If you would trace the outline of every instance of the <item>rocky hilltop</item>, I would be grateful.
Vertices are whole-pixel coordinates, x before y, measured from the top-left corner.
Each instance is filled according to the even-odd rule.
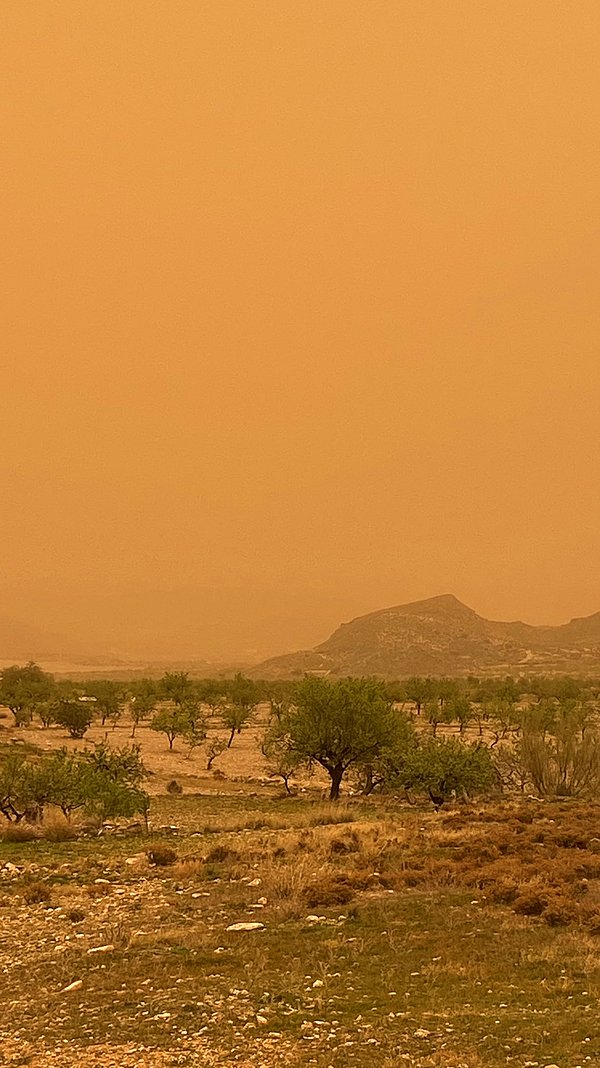
[[[559,626],[534,626],[521,622],[498,622],[485,619],[449,594],[369,613],[343,624],[323,643],[310,650],[271,658],[256,667],[252,674],[265,678],[292,678],[316,672],[334,676],[369,675],[392,678],[420,675],[443,676],[545,673],[600,674],[600,612]]]

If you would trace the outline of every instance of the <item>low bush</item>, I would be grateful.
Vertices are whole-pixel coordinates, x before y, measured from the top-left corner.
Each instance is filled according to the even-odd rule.
[[[541,914],[543,921],[550,926],[566,926],[574,922],[577,917],[577,908],[573,901],[559,895],[555,895],[549,900],[548,904]]]
[[[219,845],[210,850],[204,861],[208,864],[216,864],[236,861],[240,859],[240,855],[238,851],[227,846],[223,845]]]
[[[364,882],[359,880],[363,885],[355,886],[349,876],[340,874],[331,876],[326,875],[316,880],[305,889],[305,897],[307,904],[311,907],[326,907],[346,904],[354,898],[357,890],[364,888]]]
[[[37,829],[30,824],[21,822],[19,823],[3,823],[0,830],[0,839],[5,842],[26,842],[34,840],[39,837],[39,833]]]
[[[62,842],[77,839],[77,832],[74,826],[59,812],[48,812],[44,818],[41,827],[41,833],[43,838],[49,841],[56,842]]]
[[[30,882],[24,889],[23,898],[27,904],[48,903],[51,899],[51,892],[47,884],[40,881]]]
[[[539,916],[548,908],[551,899],[551,895],[547,886],[541,883],[522,886],[512,903],[512,910],[518,914],[528,916]]]
[[[345,835],[332,838],[329,844],[329,852],[333,855],[345,855],[359,852],[361,848],[361,841],[355,830],[353,830]]]
[[[177,853],[171,848],[162,846],[158,846],[148,850],[147,855],[150,863],[157,867],[165,867],[173,865],[178,861]]]

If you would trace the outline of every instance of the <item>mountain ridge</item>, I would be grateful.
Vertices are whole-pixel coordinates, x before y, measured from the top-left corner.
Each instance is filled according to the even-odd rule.
[[[536,626],[518,620],[504,621],[487,620],[452,594],[442,595],[378,610],[343,623],[323,642],[311,649],[268,659],[254,668],[253,675],[268,677],[295,677],[314,672],[333,676],[367,674],[389,678],[413,675],[444,675],[534,673],[600,673],[600,611],[586,617],[575,617],[565,624]]]

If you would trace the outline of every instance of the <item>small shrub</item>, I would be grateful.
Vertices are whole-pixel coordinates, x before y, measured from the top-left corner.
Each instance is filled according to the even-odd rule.
[[[30,709],[27,708],[13,709],[14,721],[15,727],[22,728],[29,726],[32,720],[32,713]]]
[[[39,837],[39,833],[31,824],[22,823],[7,823],[3,825],[0,834],[0,838],[5,842],[15,842],[15,843],[32,841]]]
[[[575,920],[577,911],[574,903],[566,898],[557,895],[551,899],[541,915],[544,922],[550,926],[567,926]]]
[[[509,904],[513,902],[517,896],[519,888],[517,883],[508,877],[507,879],[501,879],[490,887],[487,895],[489,900],[494,903],[503,904]]]
[[[235,850],[223,845],[218,845],[211,850],[205,858],[205,862],[208,864],[216,864],[225,862],[238,861],[241,855]]]
[[[328,851],[332,854],[345,855],[359,852],[361,848],[361,843],[356,831],[353,830],[346,835],[334,837],[330,842]]]
[[[49,902],[51,898],[51,893],[49,888],[44,882],[36,881],[27,885],[24,890],[23,895],[24,899],[27,904],[35,904],[45,902]]]
[[[337,875],[316,880],[306,888],[305,896],[308,905],[312,907],[323,907],[346,904],[354,898],[356,888],[351,882],[347,875]]]
[[[84,910],[80,908],[72,908],[67,914],[68,919],[74,924],[81,923],[86,918],[86,914]]]
[[[177,853],[172,849],[168,847],[157,846],[147,852],[150,863],[158,867],[166,867],[175,864],[177,860]]]
[[[42,825],[42,837],[48,841],[57,842],[62,842],[72,840],[77,837],[77,832],[71,823],[60,813],[49,813],[44,819]]]
[[[86,894],[91,898],[107,896],[112,892],[112,884],[108,883],[91,883],[86,886],[85,889]]]
[[[597,906],[589,909],[582,910],[582,918],[591,935],[596,936],[600,936],[600,910]]]
[[[303,852],[313,848],[313,833],[306,830],[302,830],[299,835],[296,845],[296,850],[299,852]]]
[[[502,853],[506,853],[507,850],[502,849],[494,843],[488,842],[475,841],[458,850],[458,857],[462,860],[467,860],[476,865],[482,865],[497,860]]]
[[[183,794],[183,787],[177,780],[173,779],[167,785],[166,789],[169,794],[173,796],[179,795]]]
[[[531,916],[540,916],[548,908],[549,902],[549,894],[544,888],[538,887],[526,887],[521,888],[521,893],[515,898],[512,905],[513,911],[520,915]]]
[[[174,877],[183,880],[189,880],[197,878],[204,874],[203,869],[203,864],[200,859],[188,858],[180,861],[173,873]]]
[[[568,849],[587,850],[589,846],[590,835],[570,829],[562,832],[558,832],[549,839],[550,842],[562,848]]]

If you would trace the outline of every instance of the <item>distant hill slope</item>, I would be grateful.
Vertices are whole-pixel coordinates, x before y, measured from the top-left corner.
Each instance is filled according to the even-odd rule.
[[[334,676],[367,675],[395,678],[417,675],[446,675],[530,673],[600,673],[600,612],[559,626],[534,626],[519,622],[495,622],[483,618],[452,595],[448,594],[374,612],[343,624],[324,642],[314,649],[272,658],[255,667],[252,673],[257,677],[300,677],[306,672],[323,672]]]

